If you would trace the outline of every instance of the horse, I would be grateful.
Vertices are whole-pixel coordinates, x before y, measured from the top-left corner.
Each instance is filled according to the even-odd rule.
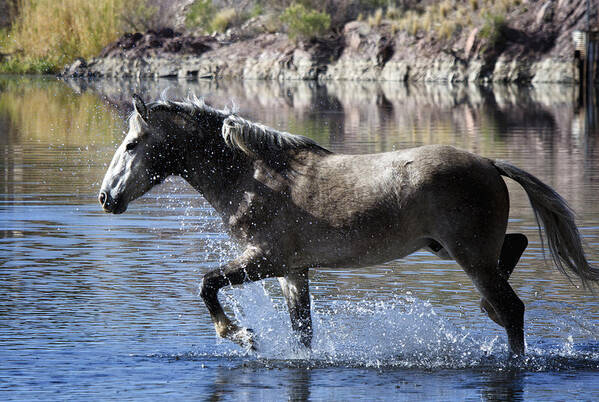
[[[524,327],[524,305],[507,281],[528,244],[526,236],[520,233],[506,234],[509,208],[509,195],[503,176],[518,182],[528,195],[540,232],[543,227],[551,257],[557,268],[569,277],[575,275],[587,289],[599,280],[599,269],[592,267],[586,259],[573,211],[559,194],[534,176],[507,162],[486,158],[450,146],[434,145],[377,154],[348,155],[333,153],[309,138],[276,130],[240,117],[237,113],[213,108],[194,96],[180,101],[161,99],[147,104],[135,94],[128,132],[114,155],[103,180],[98,198],[104,212],[122,214],[129,204],[171,175],[179,175],[203,196],[222,218],[226,228],[243,249],[239,256],[203,276],[200,293],[213,321],[217,335],[249,348],[255,347],[253,332],[236,324],[227,317],[218,299],[218,292],[223,287],[278,277],[298,342],[309,349],[313,334],[310,309],[308,271],[319,268],[367,267],[403,257],[421,249],[427,249],[441,258],[455,260],[471,279],[481,296],[480,307],[493,321],[505,329],[511,357],[525,354]]]

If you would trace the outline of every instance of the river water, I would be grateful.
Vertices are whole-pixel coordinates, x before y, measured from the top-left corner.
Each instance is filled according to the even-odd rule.
[[[61,82],[51,78],[0,78],[0,399],[76,399],[347,400],[356,398],[366,400],[591,400],[599,397],[599,300],[562,277],[543,254],[532,211],[521,187],[509,182],[511,205],[509,231],[525,233],[531,241],[510,282],[527,306],[525,327],[528,355],[522,362],[508,360],[505,332],[478,310],[478,294],[459,266],[424,252],[367,269],[321,269],[311,273],[315,335],[312,353],[297,348],[276,280],[223,291],[220,298],[232,316],[255,331],[261,350],[253,354],[217,337],[199,295],[201,275],[235,256],[238,251],[211,207],[180,178],[171,178],[131,205],[126,214],[115,216],[102,213],[95,199],[104,173],[123,132],[132,92],[154,100],[164,91],[172,99],[194,92],[218,107],[237,107],[242,115],[276,128],[311,137],[335,152],[356,153],[379,152],[428,144],[450,144],[489,157],[509,160],[555,187],[575,208],[589,259],[599,266],[599,132],[596,109],[581,107],[574,86],[513,87],[408,86],[398,83],[316,83],[135,81]]]

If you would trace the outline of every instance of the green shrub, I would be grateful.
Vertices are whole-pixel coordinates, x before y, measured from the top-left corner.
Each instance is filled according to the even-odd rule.
[[[359,7],[364,11],[370,11],[375,10],[378,8],[390,6],[392,2],[387,0],[359,0],[356,2],[358,7]]]
[[[210,28],[211,23],[216,13],[215,8],[212,3],[212,0],[195,0],[191,5],[186,15],[186,25],[190,28],[195,28],[199,27],[205,30],[211,29]]]
[[[304,39],[321,36],[329,29],[331,22],[330,16],[326,13],[308,9],[301,4],[295,3],[288,7],[287,7],[281,16],[281,21],[287,25],[289,37],[293,39],[299,38]]]
[[[250,18],[257,17],[263,15],[265,12],[264,6],[260,3],[259,2],[255,4],[250,12]]]
[[[504,15],[498,14],[486,14],[485,17],[485,21],[480,31],[479,36],[487,41],[486,50],[491,50],[503,44],[505,40],[504,33],[507,23]]]

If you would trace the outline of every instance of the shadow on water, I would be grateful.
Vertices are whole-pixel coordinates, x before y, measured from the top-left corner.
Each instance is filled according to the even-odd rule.
[[[255,399],[321,400],[340,399],[550,399],[558,392],[566,399],[599,391],[593,376],[599,368],[599,310],[596,299],[573,286],[544,261],[532,211],[522,190],[508,182],[512,209],[509,230],[525,233],[531,241],[510,282],[527,305],[526,322],[528,357],[519,363],[509,362],[503,331],[479,312],[477,292],[459,267],[424,252],[367,269],[322,269],[311,272],[315,342],[312,354],[298,348],[276,281],[224,291],[220,299],[240,322],[254,329],[263,347],[257,355],[249,355],[227,342],[215,341],[214,330],[197,292],[201,276],[234,256],[237,251],[211,207],[181,180],[172,178],[132,205],[126,214],[116,217],[100,213],[95,198],[105,169],[125,127],[122,119],[131,111],[130,96],[136,92],[155,100],[166,89],[167,97],[182,98],[192,91],[218,107],[237,107],[244,116],[286,131],[309,136],[335,151],[351,153],[379,152],[427,144],[449,144],[490,157],[508,160],[542,178],[563,194],[576,210],[590,260],[599,264],[599,133],[596,100],[586,105],[577,104],[576,87],[552,85],[527,88],[344,82],[321,84],[310,82],[124,81],[116,80],[59,82],[52,79],[0,77],[0,297],[5,301],[0,307],[0,393],[20,400],[56,394],[77,399],[96,394],[113,400],[121,395],[150,397],[173,395],[220,400]]]

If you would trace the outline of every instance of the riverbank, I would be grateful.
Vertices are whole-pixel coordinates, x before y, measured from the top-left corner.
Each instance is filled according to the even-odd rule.
[[[285,80],[367,80],[425,82],[498,82],[535,83],[548,82],[575,83],[573,31],[585,27],[584,2],[562,0],[534,3],[513,12],[509,19],[489,16],[483,26],[465,28],[444,39],[433,33],[411,32],[396,27],[392,20],[349,21],[338,33],[331,33],[323,37],[297,41],[291,40],[286,33],[260,33],[258,27],[263,21],[258,17],[249,21],[241,27],[229,30],[225,33],[202,36],[181,33],[168,29],[125,35],[104,49],[100,55],[89,60],[80,59],[63,69],[62,76],[125,77],[174,77],[182,79],[219,79],[223,78]]]

